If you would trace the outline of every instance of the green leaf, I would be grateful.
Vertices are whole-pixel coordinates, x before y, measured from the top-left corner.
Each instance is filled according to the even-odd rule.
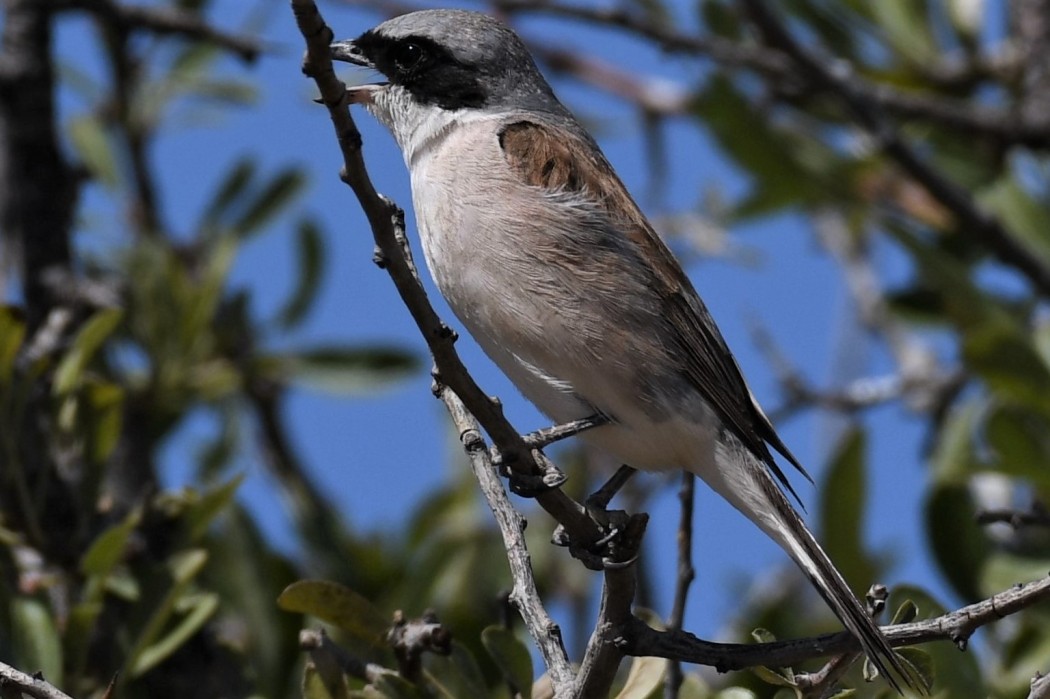
[[[978,582],[978,576],[993,549],[984,532],[975,521],[975,506],[968,487],[964,484],[942,483],[934,487],[926,502],[926,530],[930,539],[930,544],[941,571],[959,595],[969,602],[976,601],[982,597]]]
[[[235,476],[225,483],[210,490],[188,508],[185,517],[185,521],[189,527],[190,535],[190,541],[196,541],[202,537],[218,516],[224,512],[231,504],[239,487],[244,480],[245,474],[241,473]]]
[[[50,610],[46,605],[35,599],[17,595],[11,601],[11,617],[14,655],[17,666],[30,673],[42,672],[45,680],[54,685],[59,686],[63,685],[63,657],[61,640]]]
[[[1014,176],[1007,174],[979,195],[978,202],[1001,220],[1008,234],[1040,261],[1043,266],[1050,266],[1050,213],[1045,202],[1038,202],[1024,190]]]
[[[256,166],[253,160],[245,158],[238,161],[228,172],[225,178],[216,190],[214,196],[205,209],[201,222],[198,227],[200,231],[205,231],[215,226],[242,195],[247,191],[256,171]]]
[[[918,616],[918,608],[915,602],[910,599],[906,599],[895,611],[890,624],[893,625],[910,623]]]
[[[477,662],[472,653],[460,643],[453,641],[450,655],[444,656],[431,653],[425,654],[423,658],[427,686],[436,696],[448,699],[459,699],[463,697],[483,697],[488,694],[485,681]]]
[[[22,312],[11,306],[0,306],[0,385],[8,383],[11,378],[17,356],[22,344],[25,334],[25,320]]]
[[[97,180],[110,189],[116,189],[120,183],[119,170],[110,139],[101,120],[93,116],[84,116],[72,120],[68,128],[70,140],[81,161]]]
[[[764,666],[756,666],[749,668],[751,672],[768,684],[775,686],[792,687],[796,687],[797,684],[794,678],[793,671],[789,668],[772,668]]]
[[[667,659],[654,657],[635,657],[632,661],[628,676],[621,691],[616,695],[616,699],[646,699],[662,688],[669,664]]]
[[[407,680],[396,674],[391,672],[382,674],[374,683],[375,688],[382,696],[391,699],[431,699],[429,695],[421,689]]]
[[[392,381],[403,378],[417,367],[418,363],[414,356],[400,349],[389,347],[351,347],[329,346],[315,348],[261,359],[259,367],[266,374],[268,369],[273,378],[293,381],[307,387],[342,394],[355,394],[375,389]]]
[[[211,593],[187,596],[190,586],[203,569],[208,559],[208,552],[203,549],[189,549],[173,554],[165,563],[171,582],[171,586],[156,605],[125,658],[125,672],[131,679],[140,676],[168,657],[196,632],[217,609],[217,598],[210,602]],[[170,633],[162,635],[172,617],[178,612],[187,612]]]
[[[135,663],[131,667],[130,672],[133,677],[141,676],[168,658],[180,648],[207,623],[219,608],[219,596],[212,593],[202,593],[195,595],[184,597],[176,604],[176,611],[182,614],[181,619],[173,629],[154,643],[144,647],[138,655]]]
[[[119,442],[124,412],[124,390],[120,385],[105,381],[89,381],[85,386],[85,398],[90,407],[88,415],[90,435],[88,455],[93,463],[102,464],[108,459]]]
[[[977,466],[974,450],[974,437],[979,431],[978,427],[984,408],[981,401],[971,400],[952,407],[938,432],[936,446],[930,459],[934,479],[941,483],[965,483]]]
[[[303,699],[347,699],[351,696],[344,680],[338,683],[333,689],[326,684],[315,666],[311,663],[307,663],[305,667],[301,689]]]
[[[481,638],[484,647],[500,669],[507,681],[515,690],[525,694],[532,685],[533,681],[533,669],[530,651],[512,631],[502,626],[489,626],[482,631]]]
[[[239,217],[233,222],[232,227],[236,235],[242,239],[260,230],[289,204],[305,185],[305,176],[299,170],[287,169],[276,175],[258,192]]]
[[[1050,470],[1045,467],[1050,461],[1050,421],[1043,414],[1008,405],[1000,405],[995,408],[984,422],[984,437],[996,456],[996,472],[1024,478],[1039,487],[1050,488]]]
[[[123,317],[123,310],[113,308],[100,310],[84,323],[69,349],[56,368],[53,385],[53,394],[59,396],[70,392],[79,382],[86,367],[103,343],[115,330]]]
[[[925,0],[880,0],[870,4],[871,11],[883,29],[888,40],[895,50],[913,63],[921,65],[937,59],[940,53],[933,36],[929,23],[929,8]]]
[[[719,74],[710,79],[694,105],[694,110],[717,139],[724,152],[755,179],[754,189],[734,214],[738,217],[761,215],[787,207],[827,200],[840,177],[833,175],[834,156],[825,146],[806,136],[772,127],[768,116],[753,106],[730,79]]]
[[[832,457],[824,483],[820,490],[820,521],[821,541],[825,550],[853,589],[867,589],[877,577],[877,565],[866,552],[863,529],[866,506],[866,434],[861,428],[853,428],[843,434]]]
[[[380,612],[365,598],[347,587],[331,582],[315,580],[306,580],[290,584],[277,599],[278,607],[287,611],[308,614],[327,622],[372,645],[381,645],[392,620]]]
[[[313,304],[319,290],[323,275],[324,245],[320,230],[314,221],[302,220],[297,227],[298,276],[295,289],[279,315],[279,323],[285,329],[291,329],[302,321]]]
[[[81,558],[79,569],[85,576],[103,577],[108,575],[123,558],[126,547],[132,533],[141,520],[141,512],[137,509],[131,512],[119,523],[111,526],[98,535]]]

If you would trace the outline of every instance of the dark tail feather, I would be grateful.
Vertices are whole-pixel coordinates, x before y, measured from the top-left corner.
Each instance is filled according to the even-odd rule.
[[[779,532],[778,542],[788,551],[836,615],[859,642],[868,658],[892,687],[900,694],[903,686],[926,695],[924,684],[893,650],[889,642],[869,615],[783,494],[770,479],[765,478],[766,490],[771,503],[780,515],[779,519],[786,531]]]

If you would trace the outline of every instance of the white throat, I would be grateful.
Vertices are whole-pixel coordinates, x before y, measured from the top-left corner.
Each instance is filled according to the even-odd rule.
[[[365,105],[367,110],[390,130],[403,154],[407,166],[411,169],[418,160],[439,145],[458,125],[470,120],[476,110],[446,110],[434,105],[419,104],[405,89],[395,85],[386,85],[373,91]]]

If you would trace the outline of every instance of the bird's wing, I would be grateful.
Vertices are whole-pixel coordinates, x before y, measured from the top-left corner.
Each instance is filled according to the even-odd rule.
[[[613,226],[621,230],[653,273],[653,289],[663,300],[665,314],[686,365],[686,373],[691,382],[735,436],[767,465],[781,483],[795,496],[794,490],[770,454],[767,444],[771,445],[808,479],[813,480],[779,438],[770,422],[754,401],[738,366],[709,313],[675,258],[653,229],[596,145],[583,132],[573,132],[530,119],[520,119],[504,125],[499,134],[500,144],[508,162],[526,184],[556,192],[571,192],[591,200],[596,208],[603,209]]]

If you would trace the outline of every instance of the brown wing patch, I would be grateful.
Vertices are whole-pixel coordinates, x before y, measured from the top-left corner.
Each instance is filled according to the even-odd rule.
[[[585,137],[531,121],[520,121],[506,125],[499,134],[499,142],[508,162],[526,184],[551,190],[584,193],[609,214],[611,224],[616,225],[630,241],[636,254],[645,261],[653,276],[650,286],[663,300],[665,317],[673,329],[674,340],[681,348],[681,358],[690,381],[716,411],[727,426],[745,445],[766,462],[770,469],[794,496],[794,491],[772,457],[767,446],[768,442],[811,481],[809,475],[781,441],[768,421],[752,404],[746,384],[730,351],[702,302],[671,252],[655,232],[599,150]]]

